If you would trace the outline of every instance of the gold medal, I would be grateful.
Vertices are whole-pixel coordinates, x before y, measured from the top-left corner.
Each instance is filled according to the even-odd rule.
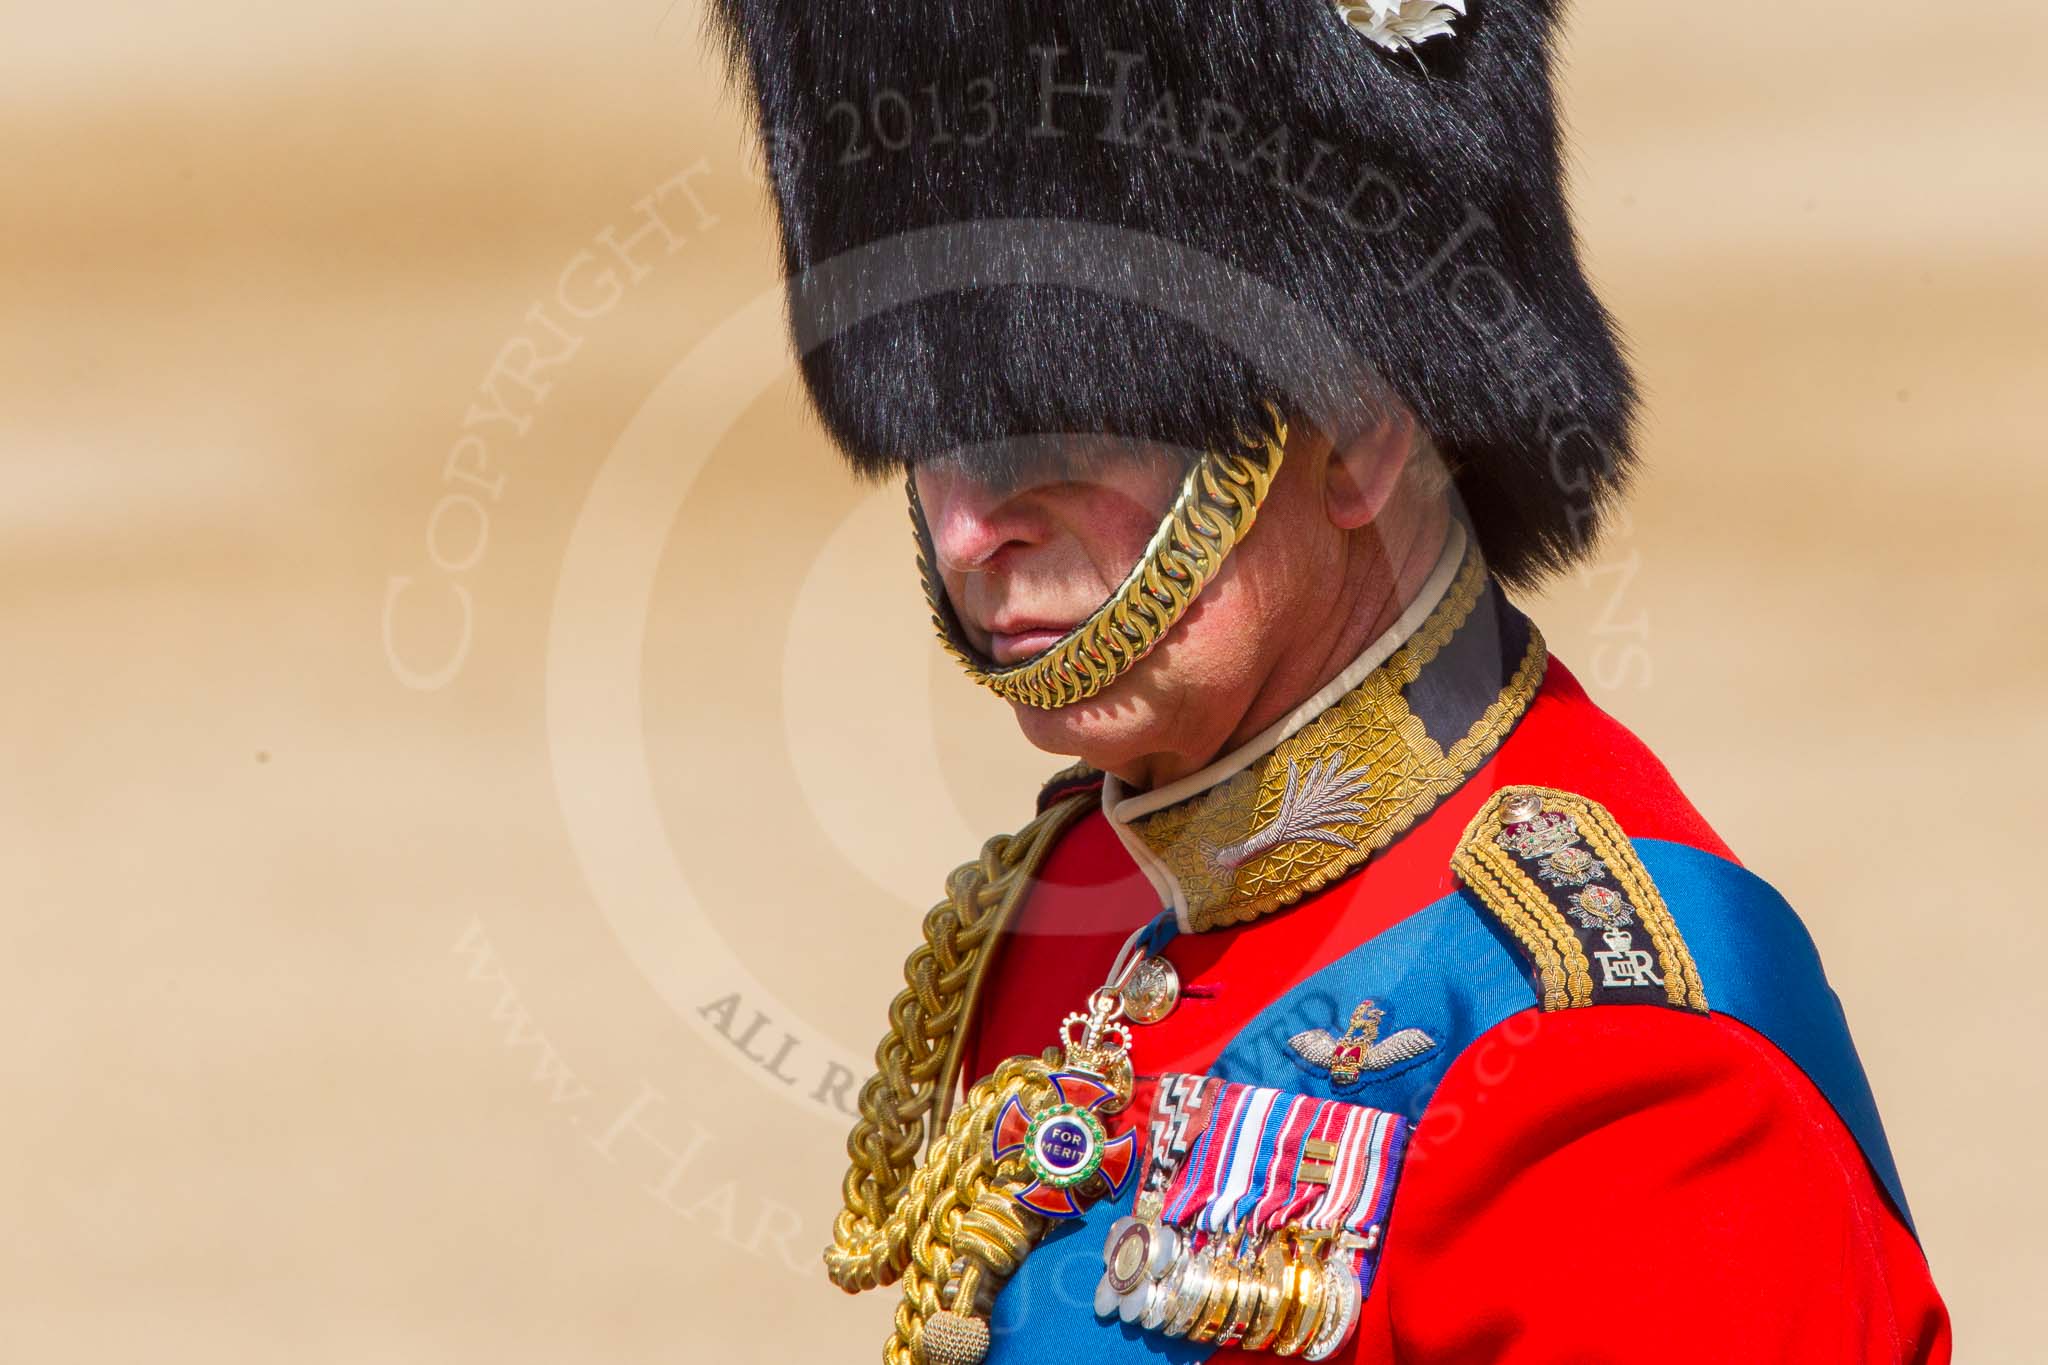
[[[1310,1341],[1321,1319],[1325,1294],[1323,1266],[1311,1249],[1297,1244],[1290,1249],[1289,1264],[1293,1279],[1292,1293],[1273,1347],[1276,1354],[1291,1357],[1299,1354]]]
[[[1289,1260],[1283,1248],[1276,1242],[1266,1246],[1258,1258],[1259,1276],[1259,1305],[1243,1333],[1241,1344],[1245,1350],[1260,1351],[1268,1349],[1276,1338],[1287,1305],[1289,1285]]]
[[[1126,1215],[1113,1223],[1107,1235],[1105,1258],[1105,1281],[1118,1296],[1126,1295],[1137,1289],[1144,1279],[1151,1256],[1151,1228],[1139,1219]]]
[[[1362,1303],[1362,1295],[1354,1257],[1350,1252],[1341,1250],[1324,1261],[1323,1272],[1325,1299],[1323,1311],[1312,1338],[1303,1352],[1303,1358],[1310,1361],[1321,1361],[1333,1355],[1347,1343],[1356,1328]]]
[[[1240,1345],[1255,1322],[1265,1314],[1268,1290],[1263,1259],[1256,1254],[1255,1244],[1248,1244],[1233,1264],[1238,1272],[1237,1291],[1228,1319],[1217,1337],[1217,1346],[1226,1348]]]
[[[1188,1333],[1189,1340],[1205,1344],[1213,1343],[1228,1324],[1237,1297],[1242,1276],[1233,1257],[1218,1253],[1214,1258],[1210,1291],[1201,1307],[1198,1320]]]

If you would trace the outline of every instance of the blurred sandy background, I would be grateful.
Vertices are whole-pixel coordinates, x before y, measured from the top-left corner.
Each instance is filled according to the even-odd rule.
[[[898,505],[839,479],[773,345],[770,237],[741,126],[701,50],[696,2],[286,5],[9,5],[1,68],[0,342],[0,882],[7,908],[0,1051],[0,1360],[330,1363],[871,1360],[889,1304],[843,1299],[816,1270],[843,1169],[831,1069],[868,1055],[920,913],[981,836],[1016,824],[1046,770],[924,642]],[[1967,1360],[2035,1360],[2044,1321],[2041,845],[2043,496],[2043,9],[2009,0],[1971,10],[1965,35],[1929,32],[1924,16],[1830,0],[1789,11],[1580,0],[1566,90],[1590,263],[1632,336],[1651,398],[1648,477],[1599,566],[1534,605],[1560,654],[1657,747],[1738,850],[1804,909],[1855,1025]],[[674,241],[631,236],[657,194]],[[645,263],[603,275],[606,232]]]

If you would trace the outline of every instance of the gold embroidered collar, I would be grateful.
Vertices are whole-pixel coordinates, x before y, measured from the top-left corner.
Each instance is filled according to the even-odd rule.
[[[1292,904],[1355,870],[1457,788],[1488,757],[1526,709],[1542,677],[1547,655],[1537,630],[1501,598],[1462,528],[1454,523],[1438,564],[1407,613],[1323,691],[1253,741],[1189,777],[1151,792],[1131,794],[1112,776],[1104,783],[1103,806],[1112,826],[1188,932],[1242,923]]]

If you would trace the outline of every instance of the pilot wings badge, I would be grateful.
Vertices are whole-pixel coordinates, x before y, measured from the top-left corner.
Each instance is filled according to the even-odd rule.
[[[1289,1046],[1310,1066],[1327,1072],[1332,1082],[1340,1086],[1354,1083],[1364,1071],[1379,1071],[1420,1056],[1437,1046],[1436,1040],[1421,1028],[1404,1028],[1381,1040],[1378,1035],[1384,1012],[1370,999],[1353,1009],[1346,1032],[1339,1038],[1322,1028],[1309,1029],[1291,1036]]]

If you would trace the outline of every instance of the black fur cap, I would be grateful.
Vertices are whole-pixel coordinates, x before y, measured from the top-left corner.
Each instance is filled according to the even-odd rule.
[[[1553,0],[1472,0],[1450,34],[1392,53],[1348,27],[1332,0],[715,0],[712,23],[742,84],[755,96],[790,280],[790,318],[808,389],[830,433],[860,470],[880,473],[941,455],[1000,463],[1005,441],[1051,433],[1096,433],[1200,450],[1252,427],[1267,400],[1335,434],[1368,417],[1387,393],[1408,404],[1444,455],[1491,567],[1510,582],[1530,583],[1585,550],[1631,462],[1634,386],[1609,318],[1582,276],[1564,198],[1551,86]]]

